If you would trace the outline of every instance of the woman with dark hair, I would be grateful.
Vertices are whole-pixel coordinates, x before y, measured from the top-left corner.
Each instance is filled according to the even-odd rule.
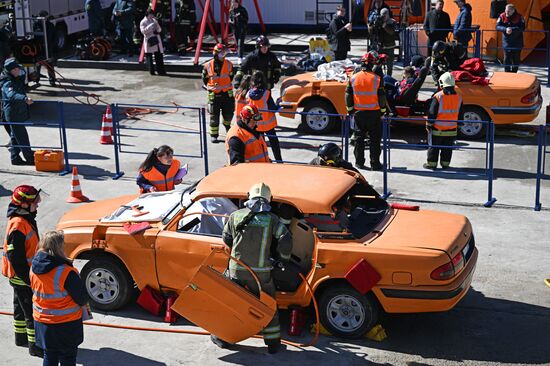
[[[141,193],[173,190],[175,185],[180,184],[184,175],[186,174],[187,170],[185,166],[180,169],[180,162],[173,158],[173,149],[167,145],[163,145],[150,151],[145,160],[141,165],[139,173],[136,182],[140,188]]]
[[[153,55],[154,55],[156,66],[156,70],[159,75],[166,75],[163,57],[163,48],[161,36],[160,37],[161,28],[156,19],[154,11],[150,8],[148,8],[144,17],[140,23],[140,30],[144,37],[143,43],[149,71],[151,75],[155,75],[155,67],[153,63]]]
[[[251,78],[251,88],[247,94],[247,103],[254,105],[260,110],[262,116],[262,120],[257,122],[257,126],[256,130],[265,134],[268,138],[273,151],[274,157],[277,162],[282,162],[281,152],[278,138],[275,131],[275,127],[277,126],[277,120],[274,111],[278,109],[271,96],[270,90],[267,87],[267,82],[265,76],[261,71],[256,71]]]
[[[248,104],[247,101],[247,94],[250,88],[251,82],[251,75],[244,75],[239,86],[235,92],[235,114],[237,121],[240,117],[240,113],[243,107]]]

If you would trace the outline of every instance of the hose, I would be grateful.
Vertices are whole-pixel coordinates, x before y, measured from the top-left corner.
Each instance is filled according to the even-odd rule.
[[[109,328],[140,331],[183,334],[200,335],[210,335],[210,333],[206,331],[201,331],[177,329],[171,329],[147,327],[142,327],[126,325],[120,325],[108,323],[102,323],[90,321],[84,321],[83,324],[91,326],[104,327]],[[315,334],[309,343],[299,343],[290,341],[283,339],[280,341],[284,344],[299,348],[309,347],[314,345],[317,343],[319,336],[320,323],[318,305],[311,287],[303,275],[299,273],[300,276],[306,285],[311,294],[316,316]],[[0,311],[0,315],[13,316],[13,312]],[[263,336],[255,335],[251,338],[259,339],[263,339]]]

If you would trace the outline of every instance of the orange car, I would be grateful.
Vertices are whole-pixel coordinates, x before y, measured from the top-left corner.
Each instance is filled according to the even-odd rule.
[[[537,117],[542,105],[542,99],[539,80],[532,74],[513,74],[502,72],[491,72],[490,77],[490,82],[488,86],[475,85],[469,82],[457,82],[457,87],[462,94],[465,108],[464,119],[472,121],[492,121],[496,124],[507,124],[529,122]],[[293,114],[284,114],[284,110],[293,112],[302,107],[304,112],[318,113],[322,115],[302,115],[302,121],[304,125],[310,132],[320,134],[327,133],[339,123],[339,117],[331,117],[321,114],[346,114],[345,97],[345,89],[347,84],[336,81],[318,81],[313,78],[313,73],[304,73],[284,80],[281,87],[281,95],[280,104],[282,108],[281,115],[285,117],[294,118]],[[470,122],[459,126],[459,132],[462,137],[471,138],[479,138],[484,136],[487,124]]]
[[[375,325],[381,308],[388,313],[434,312],[450,310],[464,297],[470,287],[478,256],[470,223],[466,217],[449,213],[391,207],[358,173],[327,167],[280,164],[240,164],[219,169],[184,191],[158,192],[137,196],[128,196],[86,204],[70,211],[61,218],[57,227],[65,232],[66,254],[71,258],[88,260],[81,273],[94,307],[103,310],[114,310],[122,307],[131,299],[134,285],[141,289],[148,285],[165,293],[180,293],[190,286],[196,288],[190,283],[207,257],[214,268],[222,272],[227,265],[227,257],[223,252],[222,229],[227,217],[245,202],[249,188],[260,180],[270,185],[273,196],[273,209],[294,212],[290,229],[293,235],[292,258],[285,271],[275,271],[274,278],[278,290],[276,298],[279,307],[308,306],[312,300],[311,294],[297,273],[302,273],[314,292],[319,305],[321,323],[333,334],[347,338],[360,337]],[[358,291],[363,285],[347,273],[363,259],[381,277],[370,290]],[[149,222],[150,228],[131,236],[122,226],[129,222]],[[223,312],[209,302],[204,303],[205,311]]]

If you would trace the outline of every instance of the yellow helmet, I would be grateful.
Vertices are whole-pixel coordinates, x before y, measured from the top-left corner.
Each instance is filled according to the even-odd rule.
[[[454,76],[450,73],[448,72],[446,72],[442,74],[439,79],[439,84],[441,88],[452,87],[456,86],[455,85],[455,80]]]
[[[269,186],[262,182],[263,183],[259,183],[255,184],[250,188],[249,193],[249,199],[258,198],[264,198],[267,202],[271,201],[272,196],[271,191]]]

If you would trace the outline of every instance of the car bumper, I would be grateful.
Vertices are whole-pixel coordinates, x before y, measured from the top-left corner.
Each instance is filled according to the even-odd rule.
[[[281,117],[289,118],[293,119],[298,108],[298,103],[296,102],[288,102],[283,101],[279,102],[279,104],[280,109],[279,114]],[[287,113],[284,112],[289,112]]]
[[[518,107],[514,106],[506,107],[496,106],[490,107],[491,114],[492,119],[495,124],[499,124],[522,123],[530,122],[536,119],[542,107],[543,100],[542,96],[539,96],[537,103],[527,107]]]
[[[462,272],[453,282],[443,286],[426,286],[411,288],[403,288],[379,287],[372,289],[385,311],[389,313],[404,313],[433,312],[446,311],[451,309],[463,298],[470,288],[478,256],[477,248],[476,247],[466,267]]]

